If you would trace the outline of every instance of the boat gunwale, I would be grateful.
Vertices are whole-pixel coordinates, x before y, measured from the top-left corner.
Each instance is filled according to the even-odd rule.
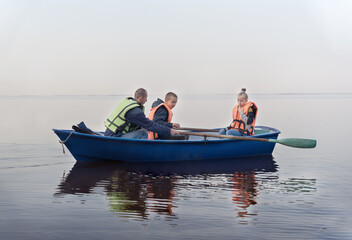
[[[232,139],[213,139],[189,140],[165,140],[159,139],[155,140],[143,139],[131,139],[118,137],[114,137],[99,135],[88,134],[84,133],[75,132],[71,135],[76,135],[91,138],[97,138],[104,139],[112,141],[119,141],[143,143],[147,143],[152,144],[156,143],[158,144],[163,143],[161,144],[175,143],[179,144],[192,143],[201,143],[208,142],[206,143],[212,142],[217,143],[233,141],[244,141],[246,140]],[[279,130],[271,127],[263,126],[256,126],[259,128],[263,128],[274,131],[275,132],[261,134],[250,136],[243,136],[246,138],[268,138],[272,136],[275,136],[281,133]],[[52,129],[55,133],[58,132],[66,132],[70,135],[73,130],[65,129]],[[193,131],[188,131],[191,132]]]

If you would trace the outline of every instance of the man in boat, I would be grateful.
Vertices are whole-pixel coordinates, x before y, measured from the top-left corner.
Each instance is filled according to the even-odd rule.
[[[156,122],[150,120],[145,116],[144,109],[144,105],[147,101],[148,94],[146,90],[142,88],[138,88],[135,93],[134,98],[128,97],[121,101],[118,105],[110,115],[105,122],[106,130],[104,134],[106,136],[129,138],[138,139],[147,139],[148,135],[146,130],[157,133],[162,136],[169,137],[172,135],[178,135],[179,133],[175,130],[166,126],[161,125]]]
[[[176,94],[172,92],[168,92],[165,97],[165,102],[159,98],[153,103],[148,118],[153,121],[158,123],[161,125],[166,126],[170,128],[176,128],[176,129],[180,127],[180,124],[176,123],[171,123],[172,118],[173,116],[172,109],[176,106],[178,98]],[[165,137],[161,135],[161,136],[154,132],[149,132],[148,137],[148,139],[165,139]]]

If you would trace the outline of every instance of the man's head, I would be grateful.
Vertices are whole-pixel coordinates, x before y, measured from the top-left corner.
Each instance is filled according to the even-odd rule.
[[[176,106],[178,98],[176,94],[172,92],[168,92],[165,97],[165,104],[171,109],[172,109]]]
[[[141,88],[137,89],[134,95],[134,97],[139,104],[144,105],[147,101],[148,94],[146,90],[144,88]]]

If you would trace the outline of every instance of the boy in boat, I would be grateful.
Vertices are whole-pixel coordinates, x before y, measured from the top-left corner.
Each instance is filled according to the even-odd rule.
[[[173,116],[172,109],[176,106],[178,98],[176,94],[172,92],[168,92],[165,97],[165,102],[159,98],[153,103],[148,118],[153,121],[160,124],[161,125],[171,128],[180,128],[180,124],[176,123],[171,123],[172,117]],[[165,139],[170,138],[161,134],[160,133],[160,137],[157,133],[153,132],[149,132],[148,137],[148,139]]]
[[[155,132],[161,135],[168,137],[179,134],[176,130],[159,124],[150,120],[145,116],[144,109],[144,105],[147,101],[148,94],[146,90],[142,88],[140,88],[135,91],[134,98],[130,97],[123,99],[109,116],[105,122],[106,130],[104,134],[106,136],[129,138],[138,139],[147,139],[148,135],[145,129],[152,132]]]
[[[237,95],[237,99],[238,103],[233,109],[233,120],[230,126],[224,129],[222,129],[218,132],[221,134],[240,136],[247,135],[254,135],[254,129],[258,110],[257,105],[253,102],[248,101],[248,96],[246,92],[246,88],[242,88],[242,91]]]

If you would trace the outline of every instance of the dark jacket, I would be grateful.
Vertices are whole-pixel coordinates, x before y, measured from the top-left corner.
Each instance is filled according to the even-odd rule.
[[[249,109],[247,116],[248,117],[247,124],[251,124],[254,120],[257,110],[257,109],[253,104]]]
[[[169,137],[171,136],[171,129],[168,127],[159,124],[155,122],[148,119],[145,115],[142,109],[138,107],[137,107],[130,110],[126,113],[125,117],[128,122],[136,125],[140,127],[159,134],[160,136]],[[112,136],[119,137],[123,135],[119,130],[115,135],[112,131],[111,132],[108,128],[105,133],[106,136]]]
[[[172,123],[169,123],[168,120],[168,110],[164,107],[166,106],[160,106],[155,113],[153,120],[155,122],[156,122],[161,125],[166,126],[170,128],[172,128]],[[152,104],[152,108],[156,107],[161,104],[165,102],[159,98]]]

